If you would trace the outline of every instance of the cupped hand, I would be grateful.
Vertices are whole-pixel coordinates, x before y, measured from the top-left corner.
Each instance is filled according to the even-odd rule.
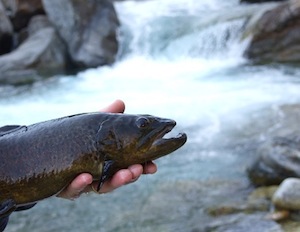
[[[132,165],[126,169],[119,170],[113,177],[105,182],[100,189],[99,193],[105,193],[113,191],[115,189],[127,184],[131,183],[135,181],[143,174],[154,174],[157,170],[157,166],[153,162],[149,162],[143,165],[137,164]],[[74,199],[80,197],[81,193],[93,191],[97,188],[98,182],[93,182],[93,178],[90,174],[86,173],[82,173],[77,176],[62,192],[61,192],[56,196],[68,199]],[[123,113],[125,109],[125,105],[123,101],[117,100],[111,104],[100,111],[104,112],[119,113]]]

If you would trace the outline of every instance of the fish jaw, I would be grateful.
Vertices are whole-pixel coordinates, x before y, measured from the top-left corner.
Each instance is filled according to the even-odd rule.
[[[165,119],[165,120],[161,122],[164,126],[159,129],[160,130],[155,131],[153,138],[150,144],[151,144],[144,153],[143,157],[147,159],[148,161],[150,160],[154,160],[171,153],[183,146],[186,142],[187,141],[187,137],[186,133],[179,133],[176,137],[165,138],[163,137],[171,131],[172,131],[175,126],[176,126],[176,122],[173,120],[169,119]]]
[[[184,133],[179,133],[176,137],[168,138],[160,138],[156,139],[148,151],[148,152],[145,153],[145,157],[150,158],[148,159],[154,160],[171,153],[175,151],[181,147],[186,143],[187,139],[187,135]]]

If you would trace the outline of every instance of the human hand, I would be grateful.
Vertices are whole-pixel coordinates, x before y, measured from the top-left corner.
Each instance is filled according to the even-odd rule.
[[[135,181],[143,174],[154,174],[157,170],[157,166],[153,162],[149,162],[143,165],[137,164],[131,165],[128,169],[124,169],[120,170],[116,173],[114,175],[111,179],[107,180],[100,189],[99,193],[107,193],[112,191],[115,189],[127,184],[131,183]],[[64,190],[56,196],[68,199],[74,199],[80,197],[81,193],[93,191],[97,188],[98,182],[93,182],[93,176],[87,173],[82,173],[77,176]],[[103,112],[119,113],[123,113],[125,109],[125,105],[123,101],[117,100],[107,107],[101,110]]]

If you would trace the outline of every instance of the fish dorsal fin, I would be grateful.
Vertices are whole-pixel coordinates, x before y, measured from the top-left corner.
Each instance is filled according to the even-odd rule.
[[[5,125],[7,126],[0,127],[0,136],[1,136],[17,131],[25,127],[26,126],[16,125]]]

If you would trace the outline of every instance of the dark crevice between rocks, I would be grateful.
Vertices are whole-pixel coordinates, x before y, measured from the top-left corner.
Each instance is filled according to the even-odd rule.
[[[8,53],[12,50],[13,46],[13,39],[11,35],[9,34],[3,34],[0,38],[0,45],[1,43],[0,50],[0,55],[2,55]]]

